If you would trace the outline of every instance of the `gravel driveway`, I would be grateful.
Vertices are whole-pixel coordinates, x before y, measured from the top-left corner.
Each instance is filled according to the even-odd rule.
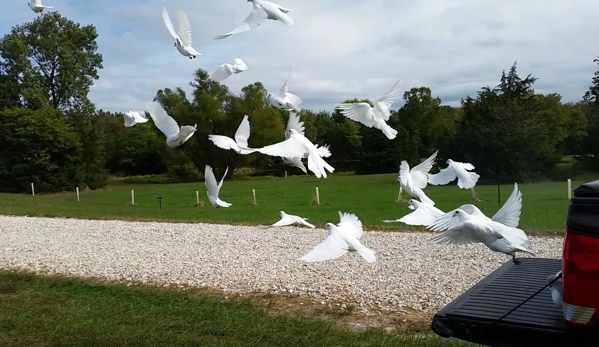
[[[0,268],[103,278],[113,280],[214,287],[222,290],[239,292],[258,291],[307,295],[321,301],[333,300],[370,310],[401,311],[406,308],[422,311],[438,310],[510,258],[492,251],[480,244],[465,246],[449,246],[430,244],[428,233],[365,232],[361,242],[376,251],[377,263],[369,264],[353,251],[337,259],[318,263],[307,263],[296,260],[326,238],[326,230],[286,227],[263,230],[253,227],[224,225],[110,221],[0,216]],[[528,248],[545,258],[561,258],[563,238],[532,238]]]

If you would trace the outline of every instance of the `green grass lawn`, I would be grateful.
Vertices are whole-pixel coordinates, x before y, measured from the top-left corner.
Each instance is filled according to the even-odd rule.
[[[225,181],[220,196],[222,200],[232,203],[232,207],[215,209],[207,201],[204,182],[181,184],[134,184],[114,183],[104,190],[81,192],[81,201],[77,202],[75,192],[49,195],[30,195],[0,194],[0,214],[106,219],[186,221],[193,221],[253,224],[270,224],[278,220],[280,210],[308,218],[311,223],[321,227],[327,222],[338,222],[337,210],[356,213],[367,228],[379,228],[391,230],[416,230],[420,228],[406,227],[402,223],[386,224],[381,220],[398,218],[410,212],[406,204],[393,203],[397,198],[399,187],[396,181],[397,174],[384,174],[363,176],[331,176],[326,179],[318,179],[313,176],[294,176],[287,178],[269,178]],[[523,204],[520,227],[526,231],[539,234],[544,232],[559,233],[564,229],[568,206],[566,182],[544,182],[519,185],[523,195]],[[446,211],[470,202],[471,190],[460,190],[454,182],[446,186],[428,186],[425,191],[437,204],[439,208]],[[499,209],[497,185],[480,185],[476,190],[482,202],[475,203],[490,217]],[[501,204],[511,195],[513,185],[501,185]],[[319,187],[321,206],[309,204],[315,195],[315,187]],[[194,207],[197,189],[200,199],[207,204],[203,207]],[[593,178],[573,179],[572,188]],[[252,188],[256,190],[258,206],[252,206]],[[162,210],[159,210],[157,195],[163,196]],[[131,189],[135,190],[135,205],[131,206]]]
[[[0,271],[0,346],[213,346],[402,346],[407,347],[476,346],[469,343],[454,339],[443,339],[430,334],[419,337],[375,330],[356,332],[335,324],[329,320],[285,314],[275,314],[249,300],[225,298],[221,295],[141,286],[110,285],[79,280]]]

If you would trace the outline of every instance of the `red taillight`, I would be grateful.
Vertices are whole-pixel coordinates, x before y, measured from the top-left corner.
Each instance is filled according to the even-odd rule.
[[[590,326],[599,324],[599,235],[595,237],[580,234],[567,230],[565,235],[563,252],[562,269],[563,297],[563,304],[564,318],[568,324],[580,326]]]

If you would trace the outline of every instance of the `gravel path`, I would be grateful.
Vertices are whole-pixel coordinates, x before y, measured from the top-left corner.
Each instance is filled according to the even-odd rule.
[[[326,230],[288,227],[263,230],[253,227],[224,225],[106,221],[0,216],[0,268],[72,275],[101,277],[111,280],[212,287],[235,292],[260,291],[308,295],[320,301],[336,301],[355,305],[365,310],[401,311],[405,308],[427,311],[440,309],[479,280],[508,260],[508,256],[493,252],[481,244],[465,246],[447,246],[430,244],[431,233],[364,232],[362,243],[377,251],[377,263],[369,264],[353,251],[335,260],[310,264],[297,260],[325,238]],[[562,238],[543,238],[531,237],[530,249],[536,252],[538,257],[561,258]]]

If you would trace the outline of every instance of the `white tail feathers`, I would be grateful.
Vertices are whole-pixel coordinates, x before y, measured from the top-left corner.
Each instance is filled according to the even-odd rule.
[[[376,261],[375,251],[372,250],[358,242],[359,243],[357,243],[353,245],[356,250],[367,262],[372,263]]]
[[[480,177],[481,176],[476,173],[472,172],[468,172],[466,177],[463,181],[461,177],[458,177],[458,187],[462,189],[469,189],[473,187],[477,184],[477,182]]]

